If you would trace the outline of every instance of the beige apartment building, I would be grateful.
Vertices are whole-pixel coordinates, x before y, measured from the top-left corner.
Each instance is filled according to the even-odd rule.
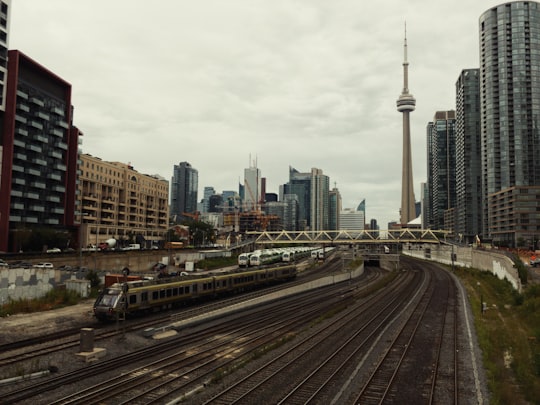
[[[157,175],[148,175],[139,173],[130,165],[117,162],[107,162],[87,154],[80,154],[80,160],[78,190],[78,222],[82,222],[81,227],[81,246],[99,245],[112,238],[116,239],[119,246],[145,241],[145,247],[149,247],[153,243],[164,240],[168,228],[169,208],[169,182]]]

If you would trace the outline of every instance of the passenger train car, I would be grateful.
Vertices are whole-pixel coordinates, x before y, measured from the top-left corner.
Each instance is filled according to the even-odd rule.
[[[289,265],[280,267],[232,273],[227,273],[194,279],[170,279],[154,281],[146,280],[131,281],[124,283],[116,283],[104,289],[95,301],[93,309],[95,317],[102,321],[114,320],[125,311],[126,315],[142,314],[170,308],[199,299],[227,294],[233,294],[263,286],[294,279],[297,274],[296,266]]]
[[[282,255],[281,251],[277,250],[270,250],[266,249],[258,253],[255,253],[250,256],[250,266],[258,266],[271,264],[281,262],[282,260]]]
[[[309,246],[297,246],[291,247],[257,250],[249,253],[243,253],[238,256],[238,266],[242,268],[243,267],[258,266],[280,262],[291,263],[309,257],[311,251],[318,248]]]
[[[311,251],[317,248],[302,246],[298,247],[286,248],[282,255],[282,262],[292,262],[297,261],[310,256]]]
[[[255,252],[251,252],[249,253],[243,253],[238,256],[238,266],[241,267],[249,267],[250,263],[250,256]]]
[[[321,248],[316,249],[311,251],[311,258],[314,259],[323,260],[330,255],[335,248],[336,247],[330,246],[329,247]]]

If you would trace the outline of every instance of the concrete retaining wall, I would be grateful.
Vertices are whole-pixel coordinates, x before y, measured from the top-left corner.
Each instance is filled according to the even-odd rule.
[[[123,268],[127,266],[133,274],[143,274],[152,273],[151,268],[158,262],[164,262],[168,257],[164,251],[154,251],[123,252],[98,252],[81,255],[62,256],[50,255],[27,261],[34,264],[40,262],[50,262],[54,265],[55,269],[31,268],[27,269],[21,268],[0,268],[0,305],[10,300],[31,299],[43,297],[53,288],[74,278],[74,275],[56,269],[61,265],[80,266],[101,271],[105,271],[115,274],[121,274]],[[205,251],[200,252],[194,251],[171,252],[171,258],[177,266],[182,266],[187,261],[197,262],[205,258]],[[76,283],[71,283],[66,287],[80,293],[84,292],[87,297],[86,286],[81,286]],[[211,251],[212,257],[220,254],[230,256],[230,252],[221,252]],[[82,279],[82,283],[87,282]]]
[[[52,269],[47,269],[35,268],[25,269],[21,268],[13,269],[2,268],[0,271],[0,304],[5,303],[11,299],[13,300],[38,298],[44,296],[60,282],[60,271]]]
[[[406,244],[403,248],[403,254],[422,259],[430,260],[451,266],[453,264],[460,267],[473,268],[484,271],[488,271],[495,275],[502,280],[507,279],[517,292],[522,292],[522,285],[516,268],[512,259],[496,250],[482,250],[471,247],[461,247],[450,245],[436,245],[426,244],[422,245],[414,244]]]

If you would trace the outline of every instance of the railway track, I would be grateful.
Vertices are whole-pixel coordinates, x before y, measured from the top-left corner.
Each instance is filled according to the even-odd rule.
[[[465,395],[474,391],[459,375],[470,371],[464,340],[459,294],[453,278],[445,271],[433,265],[404,258],[400,263],[405,270],[392,273],[383,284],[381,278],[343,283],[255,308],[201,327],[127,356],[100,362],[70,374],[66,374],[10,392],[0,398],[0,403],[80,403],[150,404],[173,403],[208,404],[261,403],[303,404],[314,403],[336,404],[405,403],[426,404],[476,403]],[[75,383],[87,380],[84,388]]]
[[[342,344],[324,345],[325,337],[304,355],[298,346],[291,349],[295,356],[287,359],[272,359],[252,373],[203,403],[206,404],[256,403],[264,400],[278,404],[355,404],[388,403],[441,404],[474,403],[474,399],[464,397],[460,392],[459,364],[466,361],[458,359],[458,353],[465,352],[459,345],[459,323],[456,286],[450,276],[444,271],[431,267],[419,270],[425,277],[421,284],[415,278],[416,292],[401,308],[395,307],[390,313],[381,308],[372,318],[362,311],[364,322],[353,334],[344,333],[344,324],[338,327]],[[360,393],[356,387],[361,387]]]
[[[421,279],[418,275],[404,274],[387,287],[390,291],[382,290],[366,299],[358,299],[356,303],[343,310],[321,329],[293,345],[278,357],[274,357],[257,369],[234,384],[208,400],[205,404],[223,404],[256,403],[264,398],[271,403],[293,404],[306,403],[319,396],[330,385],[345,365],[358,355],[358,351],[381,329],[394,312],[399,311],[399,305],[414,292],[412,286]],[[361,327],[354,326],[359,313],[366,318]],[[334,338],[337,334],[348,337],[338,345]],[[288,387],[275,393],[276,386]],[[287,375],[287,381],[282,377]]]
[[[153,327],[195,317],[202,314],[247,300],[262,296],[282,289],[284,285],[278,285],[256,290],[232,297],[228,297],[177,310],[153,316],[149,316],[144,319],[132,319],[121,323],[121,328],[117,325],[105,325],[95,322],[85,326],[94,329],[94,340],[98,342],[120,336],[126,333],[135,333]],[[24,361],[30,363],[43,356],[68,349],[78,347],[80,343],[80,327],[60,330],[56,332],[20,340],[6,344],[0,345],[0,369],[18,364]],[[335,271],[341,262],[334,260],[323,266],[319,266],[313,271],[306,272],[298,280],[287,283],[287,287],[298,285],[321,276],[321,271],[330,272]]]
[[[394,338],[373,370],[364,386],[351,402],[357,404],[404,403],[458,403],[458,366],[457,355],[459,348],[457,342],[458,327],[456,286],[447,272],[431,269],[433,280],[401,328],[398,335]]]
[[[183,363],[183,369],[186,373],[186,363],[181,362],[177,356],[184,357],[186,362],[205,364],[210,361],[204,355],[212,353],[211,359],[224,359],[221,363],[210,368],[200,379],[205,382],[221,367],[223,367],[235,357],[231,355],[239,350],[238,345],[242,342],[246,341],[243,351],[248,353],[275,340],[279,322],[307,323],[311,317],[306,315],[306,310],[296,306],[306,302],[300,300],[298,304],[293,305],[285,301],[273,304],[273,308],[266,317],[260,316],[253,320],[250,316],[244,317],[244,325],[239,321],[228,321],[219,326],[208,326],[207,330],[162,343],[121,358],[102,362],[77,371],[40,382],[6,394],[0,401],[4,403],[13,403],[33,398],[37,395],[53,392],[62,386],[102,376],[113,371],[118,372],[123,367],[129,367],[129,371],[121,373],[120,380],[125,379],[121,384],[113,377],[106,378],[104,382],[98,383],[85,390],[87,397],[81,398],[83,391],[79,387],[75,396],[61,398],[58,403],[100,403],[104,396],[108,398],[115,397],[115,403],[129,402],[134,399],[122,399],[123,392],[118,392],[119,386],[128,387],[132,384],[141,389],[141,380],[128,378],[125,376],[151,376],[157,385],[168,375],[178,375],[179,370],[173,371],[168,363],[172,362],[174,368]],[[314,312],[322,310],[314,304],[325,305],[319,299],[320,293],[313,291],[306,295],[311,297]],[[217,346],[211,349],[207,346],[203,349],[196,345],[204,339],[214,340]],[[244,329],[259,331],[249,339],[238,331]],[[335,300],[343,299],[343,287],[335,286]],[[275,313],[285,313],[293,314],[278,322]],[[173,379],[196,385],[197,381],[190,377],[188,381],[178,377]],[[149,393],[150,387],[149,381],[144,381],[145,395],[155,395]],[[160,367],[154,359],[159,356],[165,357],[164,364]],[[172,351],[174,360],[167,361],[166,353]],[[179,348],[188,348],[190,355],[180,353]],[[223,353],[229,353],[229,356],[218,355],[210,350],[217,350]],[[191,354],[197,354],[198,358],[191,358]],[[134,388],[127,390],[134,395]],[[46,403],[53,403],[49,396]],[[135,367],[135,363],[142,363],[139,367]],[[330,297],[327,305],[333,302]],[[226,349],[227,344],[234,347]],[[295,329],[294,324],[288,328]],[[317,316],[312,312],[311,316]]]

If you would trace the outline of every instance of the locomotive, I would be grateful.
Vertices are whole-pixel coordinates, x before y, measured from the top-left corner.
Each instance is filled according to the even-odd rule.
[[[123,315],[127,316],[148,313],[171,308],[203,298],[237,293],[263,286],[294,279],[298,273],[295,265],[288,265],[279,267],[232,273],[225,273],[218,275],[210,275],[197,278],[175,278],[155,280],[146,280],[128,281],[124,283],[116,283],[103,289],[93,305],[94,316],[101,321],[107,321],[114,320]]]

